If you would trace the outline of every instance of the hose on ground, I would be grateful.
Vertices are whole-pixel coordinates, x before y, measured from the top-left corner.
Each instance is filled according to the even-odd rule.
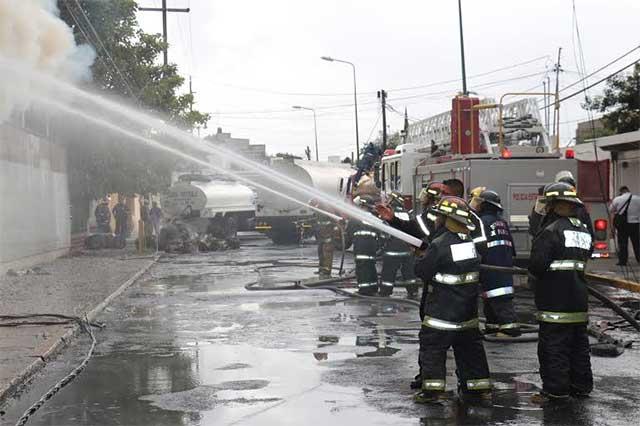
[[[633,327],[638,331],[640,331],[640,323],[621,307],[612,300],[599,291],[594,288],[594,286],[587,284],[587,289],[590,294],[616,313],[623,318]],[[483,265],[485,264],[479,266],[483,270],[512,273],[520,275],[531,276],[527,269],[516,267],[505,267],[490,265]]]

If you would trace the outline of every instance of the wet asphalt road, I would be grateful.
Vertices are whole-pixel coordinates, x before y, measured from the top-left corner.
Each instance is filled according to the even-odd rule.
[[[631,348],[618,358],[592,358],[596,388],[591,399],[539,408],[528,400],[540,387],[535,343],[506,344],[486,343],[495,389],[492,405],[467,405],[456,399],[454,368],[449,359],[447,384],[452,398],[439,406],[414,405],[408,383],[416,372],[418,322],[416,309],[392,303],[375,303],[339,297],[324,290],[272,291],[248,292],[243,286],[256,280],[268,287],[277,281],[314,277],[316,247],[276,247],[266,240],[247,241],[239,251],[164,258],[99,317],[108,327],[96,334],[100,344],[84,373],[45,405],[28,423],[32,425],[325,425],[344,425],[548,424],[596,425],[605,424],[637,424],[640,417],[640,350]],[[52,384],[79,362],[87,348],[87,338],[81,338],[37,377],[24,393],[3,408],[0,424],[10,424]],[[531,294],[523,290],[518,297],[518,310],[523,318],[531,318],[532,304]],[[592,319],[617,319],[595,304],[592,308]],[[630,332],[620,332],[617,337],[638,338]],[[399,289],[395,297],[404,297],[404,291]],[[611,290],[613,296],[629,295]]]

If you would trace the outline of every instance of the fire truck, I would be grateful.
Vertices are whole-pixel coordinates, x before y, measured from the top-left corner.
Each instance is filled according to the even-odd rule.
[[[572,149],[560,150],[557,143],[552,143],[540,119],[539,108],[534,98],[528,98],[500,106],[499,112],[489,108],[491,100],[481,102],[477,97],[458,96],[453,99],[451,111],[411,124],[404,136],[405,143],[392,150],[387,150],[381,160],[379,173],[383,192],[398,191],[403,194],[407,208],[420,209],[417,197],[423,187],[431,182],[455,178],[463,182],[466,195],[473,187],[484,186],[499,193],[504,207],[503,215],[511,227],[518,259],[527,260],[531,247],[528,216],[543,186],[554,181],[557,172],[568,171],[578,180],[578,190],[582,193],[580,179],[593,170],[593,162],[586,158],[578,162]],[[596,232],[596,257],[607,257],[609,250],[609,235],[605,204],[609,200],[605,197],[586,197]],[[592,185],[584,184],[586,191],[592,190]],[[608,167],[598,163],[595,167]]]

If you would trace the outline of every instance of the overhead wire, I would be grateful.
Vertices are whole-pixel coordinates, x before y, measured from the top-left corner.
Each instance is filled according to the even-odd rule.
[[[74,0],[74,1],[84,18],[90,29],[94,35],[97,41],[102,48],[107,57],[122,80],[130,95],[139,103],[138,95],[133,91],[130,83],[120,69],[109,52],[95,28],[91,22],[88,16],[80,4],[78,0]]]
[[[349,96],[353,96],[353,92],[325,93],[280,91],[269,89],[250,87],[240,85],[226,84],[217,84],[221,86],[233,88],[241,90],[252,91],[277,95],[290,96],[324,96],[328,97]],[[549,58],[549,55],[545,55],[522,62],[487,71],[485,72],[469,76],[468,79],[473,79],[493,74],[525,65]],[[418,85],[407,87],[392,88],[387,90],[387,92],[407,91],[452,83],[458,83],[461,79],[452,79]],[[358,95],[375,95],[378,91],[367,90],[358,92]]]

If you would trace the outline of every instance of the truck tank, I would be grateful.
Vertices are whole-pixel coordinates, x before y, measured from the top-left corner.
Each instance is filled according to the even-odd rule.
[[[298,224],[311,218],[313,214],[312,210],[271,193],[257,189],[258,197],[256,216],[256,230],[264,233],[268,236],[277,244],[286,244],[295,243],[311,230],[308,225],[302,230]],[[271,167],[275,170],[288,176],[305,185],[311,186],[331,196],[341,197],[342,188],[353,171],[350,165],[340,163],[320,162],[283,158],[278,158],[272,161]],[[276,183],[264,182],[264,184],[276,188],[280,186]],[[294,194],[299,199],[299,194]],[[307,196],[311,199],[312,195]]]
[[[255,215],[256,205],[256,194],[249,187],[221,177],[201,175],[183,175],[161,196],[161,202],[164,213],[170,218],[178,218],[193,227],[199,233],[205,233],[213,221],[222,221],[229,233],[234,235],[239,230],[247,229]]]

